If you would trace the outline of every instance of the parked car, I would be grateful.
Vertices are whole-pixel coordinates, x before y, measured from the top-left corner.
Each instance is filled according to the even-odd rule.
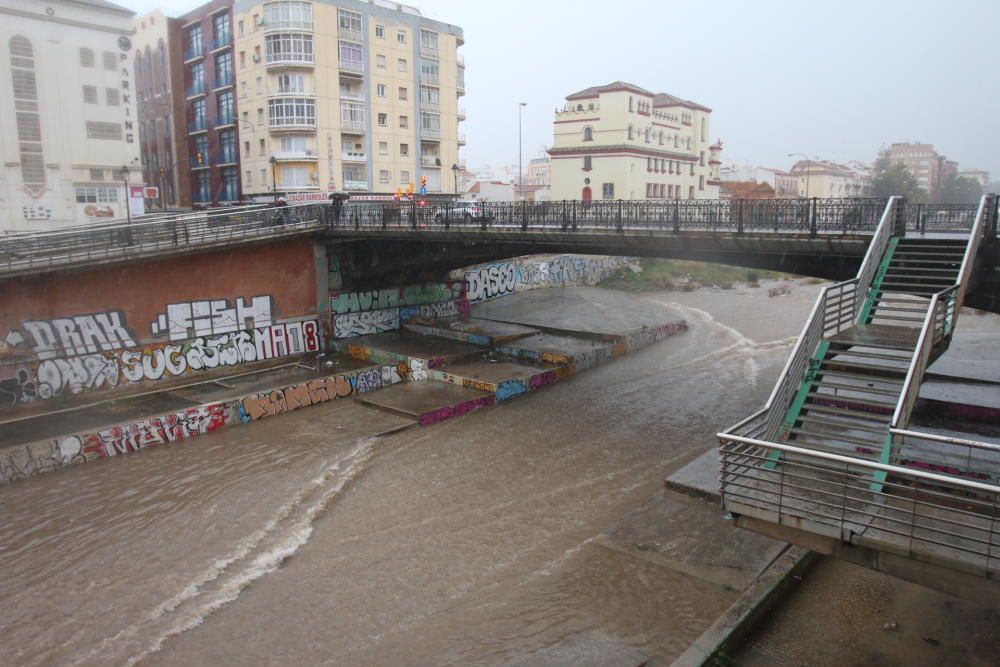
[[[466,201],[458,201],[437,207],[434,218],[436,223],[441,223],[448,219],[452,221],[460,221],[469,222],[475,220],[477,221],[490,219],[488,214],[480,202]]]

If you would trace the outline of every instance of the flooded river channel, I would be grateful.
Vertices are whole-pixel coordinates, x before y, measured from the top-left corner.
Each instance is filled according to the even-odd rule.
[[[0,487],[0,641],[5,665],[493,664],[521,660],[567,638],[595,633],[664,662],[682,652],[740,593],[718,576],[663,567],[608,531],[631,512],[662,500],[663,477],[716,444],[713,434],[761,407],[819,288],[797,283],[790,294],[769,299],[766,288],[633,295],[593,288],[566,288],[526,292],[478,309],[478,316],[506,319],[544,315],[553,326],[582,328],[595,319],[629,326],[685,318],[691,330],[530,395],[440,424],[387,434],[406,422],[347,401],[324,404],[281,417]],[[701,501],[707,515],[716,518],[719,509]]]

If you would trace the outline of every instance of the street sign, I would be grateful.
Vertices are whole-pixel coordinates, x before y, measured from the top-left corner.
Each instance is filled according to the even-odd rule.
[[[159,199],[159,188],[156,186],[145,186],[144,190],[144,194],[145,198],[150,199]]]
[[[427,190],[426,186],[422,185],[421,186],[419,192],[420,196],[426,196],[427,192]]]

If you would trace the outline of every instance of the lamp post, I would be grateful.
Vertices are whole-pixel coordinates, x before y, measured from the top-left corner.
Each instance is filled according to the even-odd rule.
[[[809,194],[810,190],[809,186],[811,169],[811,160],[806,154],[802,153],[790,153],[787,157],[800,156],[806,160],[807,164],[806,183],[806,187],[805,198],[809,198]]]
[[[458,197],[458,180],[459,167],[456,162],[452,164],[451,170],[453,171],[454,181],[455,196]]]
[[[522,110],[527,105],[526,101],[519,104],[518,123],[518,141],[519,163],[518,186],[518,190],[522,199],[523,199],[523,164],[522,139]]]
[[[272,154],[269,159],[269,163],[271,164],[272,174],[272,181],[273,203],[277,205],[276,180],[276,168],[277,158]]]
[[[127,219],[127,223],[131,226],[130,198],[128,178],[128,164],[123,164],[121,173],[124,186],[125,200],[125,207]]]

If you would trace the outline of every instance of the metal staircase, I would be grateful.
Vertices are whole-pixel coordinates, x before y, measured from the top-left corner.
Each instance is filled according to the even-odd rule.
[[[764,409],[720,434],[722,504],[742,526],[828,553],[843,556],[890,572],[889,554],[922,564],[924,575],[932,563],[931,587],[958,572],[992,580],[1000,594],[1000,446],[908,430],[926,367],[947,349],[982,243],[996,243],[997,197],[983,197],[971,229],[937,234],[932,228],[916,237],[907,237],[903,200],[891,198],[856,278],[824,288]],[[900,567],[897,560],[894,573],[916,580],[914,567]],[[969,593],[977,596],[976,585],[969,585]]]

